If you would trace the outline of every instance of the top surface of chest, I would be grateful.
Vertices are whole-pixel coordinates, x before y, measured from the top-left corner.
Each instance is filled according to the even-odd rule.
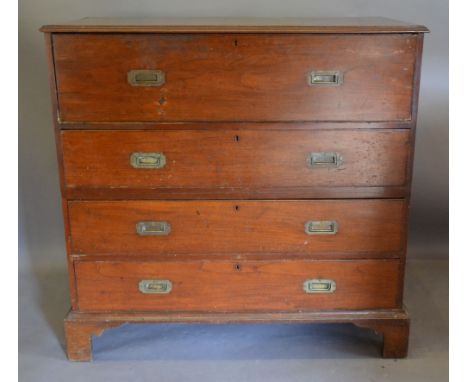
[[[407,23],[382,17],[346,17],[324,18],[303,18],[293,17],[271,18],[263,17],[259,18],[237,17],[232,18],[220,17],[186,18],[100,18],[89,17],[62,24],[42,26],[41,31],[46,32],[153,32],[169,33],[180,32],[248,33],[252,32],[267,33],[403,33],[429,32],[425,26]]]

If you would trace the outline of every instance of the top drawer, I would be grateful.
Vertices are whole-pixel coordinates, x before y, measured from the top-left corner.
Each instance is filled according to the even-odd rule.
[[[402,121],[411,119],[412,88],[417,51],[418,39],[416,34],[287,35],[225,34],[53,34],[53,44],[60,118],[62,122],[76,122],[245,121]]]

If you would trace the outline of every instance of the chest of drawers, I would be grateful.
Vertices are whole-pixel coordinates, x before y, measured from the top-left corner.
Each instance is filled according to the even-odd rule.
[[[68,357],[72,360],[90,360],[92,337],[124,323],[172,322],[245,323],[351,323],[383,333],[383,357],[405,357],[410,323],[402,302],[411,175],[424,27],[384,19],[172,20],[111,20],[85,19],[77,23],[43,27],[49,59],[51,89],[61,183],[72,308],[65,321]]]

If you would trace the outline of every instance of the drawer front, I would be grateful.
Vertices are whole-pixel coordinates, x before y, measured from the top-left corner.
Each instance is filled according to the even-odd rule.
[[[411,105],[415,62],[417,47],[417,36],[412,34],[325,35],[185,34],[54,34],[53,42],[60,120],[65,122],[220,121],[386,121],[411,119]]]
[[[238,263],[227,261],[159,262],[93,262],[81,261],[75,263],[76,276],[80,311],[123,311],[127,310],[144,311],[301,311],[345,309],[367,309],[396,308],[398,303],[400,266],[398,260],[358,260],[354,261],[279,261],[275,262],[247,261]]]
[[[265,189],[289,189],[294,188],[379,187],[405,186],[407,178],[407,167],[410,143],[408,130],[331,130],[309,131],[296,130],[286,131],[225,130],[213,131],[62,131],[62,143],[66,185],[68,189],[105,189],[110,193],[124,190],[161,189],[199,189],[214,190],[219,193],[231,192],[233,188],[254,190]]]
[[[404,243],[406,224],[406,203],[402,200],[322,200],[318,201],[127,201],[103,202],[69,201],[69,217],[71,233],[71,250],[72,254],[146,255],[169,254],[230,254],[253,253],[318,254],[343,254],[370,253],[383,255],[400,252]]]

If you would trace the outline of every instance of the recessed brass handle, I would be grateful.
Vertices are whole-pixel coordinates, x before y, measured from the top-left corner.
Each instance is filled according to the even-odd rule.
[[[311,152],[307,158],[307,165],[312,168],[337,168],[343,163],[343,159],[342,155],[336,152]]]
[[[170,280],[141,280],[139,283],[139,289],[141,293],[146,294],[167,294],[171,292],[172,290],[172,284]]]
[[[308,74],[307,79],[309,86],[325,85],[326,86],[340,86],[343,82],[343,73],[340,71],[312,71]]]
[[[169,222],[165,221],[143,221],[136,224],[136,231],[138,235],[143,236],[168,236],[171,232],[171,226]]]
[[[305,292],[308,293],[334,293],[336,289],[336,283],[334,280],[322,279],[310,279],[305,281],[303,287]]]
[[[335,221],[309,221],[305,223],[305,233],[309,235],[333,235],[338,233],[338,223]]]
[[[132,70],[128,72],[127,77],[129,84],[133,86],[162,86],[165,82],[165,73],[160,70]]]
[[[130,159],[130,163],[134,168],[151,169],[160,169],[166,166],[166,158],[164,154],[159,152],[148,153],[136,152],[131,154]]]

